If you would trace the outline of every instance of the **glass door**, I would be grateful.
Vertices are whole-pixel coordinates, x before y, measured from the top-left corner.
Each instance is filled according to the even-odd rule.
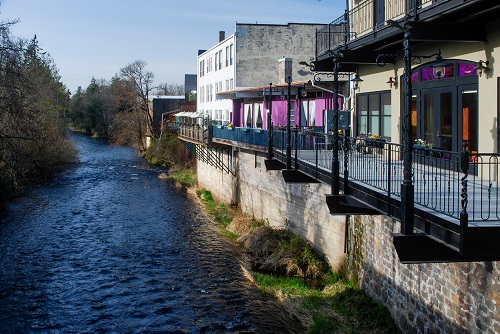
[[[459,150],[461,150],[461,145],[465,140],[468,144],[468,150],[477,153],[478,151],[478,102],[477,85],[464,85],[459,87],[458,91],[459,97],[458,96],[459,123],[461,126],[461,131],[458,132],[459,136],[458,140]]]
[[[421,124],[421,130],[416,132],[423,137],[417,137],[432,145],[436,148],[447,150],[457,150],[458,136],[457,126],[458,122],[456,113],[452,112],[456,109],[456,101],[455,94],[451,86],[429,89],[423,89],[421,95],[421,115],[423,116]]]

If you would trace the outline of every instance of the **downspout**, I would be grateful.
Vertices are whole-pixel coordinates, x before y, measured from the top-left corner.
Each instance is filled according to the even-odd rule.
[[[315,81],[310,80],[309,83],[310,81],[311,86],[323,91],[328,92],[332,94],[335,93],[331,90],[327,89],[326,88],[315,85]],[[349,95],[347,98],[345,98],[343,109],[345,109],[346,102],[348,101],[350,102],[352,95],[351,97],[351,92],[350,90]]]

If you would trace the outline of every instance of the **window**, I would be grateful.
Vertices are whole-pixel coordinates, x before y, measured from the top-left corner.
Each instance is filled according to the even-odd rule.
[[[390,139],[391,135],[391,92],[375,92],[377,93],[358,94],[357,99],[357,135],[365,135],[369,133]]]
[[[244,107],[244,127],[250,128],[252,125],[252,104],[245,104]]]
[[[231,89],[229,87],[230,83],[229,79],[226,79],[226,91],[229,91]]]
[[[218,64],[218,68],[219,70],[222,69],[222,51],[221,49],[218,53],[218,63],[216,60],[216,67]]]
[[[219,70],[218,69],[219,58],[219,54],[217,51],[215,54],[215,71]]]
[[[229,87],[230,90],[234,89],[234,83],[233,79],[230,79],[230,89]]]
[[[210,57],[208,58],[207,59],[207,68],[206,72],[209,73],[212,71],[213,65],[213,59],[214,58]]]
[[[225,59],[225,66],[228,67],[229,65],[229,61],[230,55],[229,46],[226,46]]]
[[[233,44],[230,44],[229,56],[230,58],[229,65],[233,65]]]
[[[200,102],[203,102],[201,103],[205,102],[205,87],[203,86],[199,88],[201,89],[200,96]]]
[[[296,125],[295,120],[295,101],[290,101],[290,124],[291,126]]]
[[[412,71],[412,86],[414,98],[412,108],[412,132],[413,138],[424,140],[427,144],[443,150],[461,151],[463,142],[468,141],[470,151],[477,151],[480,134],[478,122],[478,78],[475,72],[476,63],[465,61],[459,61],[448,60],[449,65],[445,69],[443,78],[438,80],[433,74],[432,63],[424,64]]]
[[[200,63],[200,77],[203,77],[205,73],[205,60],[201,60]]]
[[[309,99],[311,100],[302,100],[301,103],[301,126],[314,126],[316,122],[315,118],[316,118],[315,102],[317,102],[313,99]]]
[[[263,111],[263,103],[255,103],[254,106],[254,116],[253,118],[254,122],[253,127],[262,129],[263,126],[262,109]]]

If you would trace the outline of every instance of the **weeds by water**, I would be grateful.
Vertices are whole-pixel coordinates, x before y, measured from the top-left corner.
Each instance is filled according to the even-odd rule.
[[[196,185],[196,172],[193,170],[181,170],[170,174],[169,177],[179,183],[185,185],[189,187],[192,187]]]
[[[271,228],[265,220],[258,220],[238,214],[223,204],[216,203],[208,190],[198,190],[197,195],[201,200],[207,212],[220,226],[225,235],[241,244],[251,256],[252,267],[245,271],[247,276],[264,292],[276,297],[287,310],[297,318],[308,329],[308,333],[318,334],[323,333],[399,333],[388,310],[381,305],[376,303],[361,289],[357,288],[354,283],[346,279],[342,272],[331,272],[325,259],[316,253],[310,244],[287,230]]]

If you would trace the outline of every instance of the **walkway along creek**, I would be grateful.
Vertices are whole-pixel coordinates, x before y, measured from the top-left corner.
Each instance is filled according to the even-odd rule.
[[[149,166],[129,148],[115,147],[79,134],[72,134],[80,150],[80,163],[46,186],[35,188],[27,195],[12,202],[0,216],[0,333],[168,333],[292,333],[301,332],[271,298],[264,295],[242,276],[239,251],[225,241],[194,204],[189,201],[183,191],[157,177],[163,171]]]

